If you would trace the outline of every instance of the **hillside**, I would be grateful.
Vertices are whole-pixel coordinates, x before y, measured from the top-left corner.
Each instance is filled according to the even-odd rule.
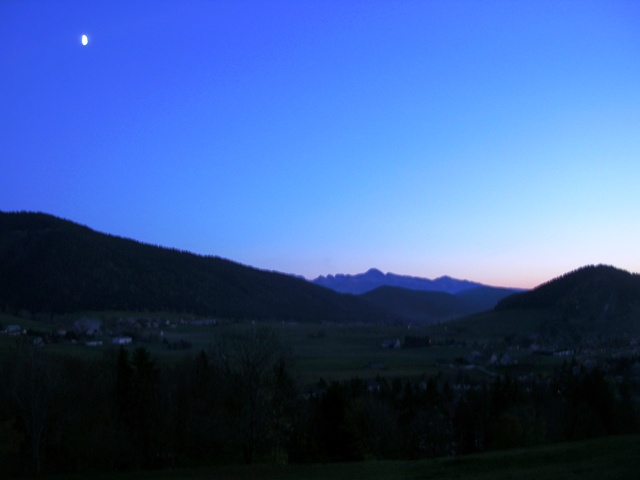
[[[495,308],[499,301],[516,293],[524,292],[524,290],[499,287],[481,286],[479,287],[471,288],[457,293],[456,296],[464,300],[474,312],[479,312]]]
[[[87,227],[41,213],[0,213],[0,309],[10,313],[20,311],[62,313],[113,310],[142,311],[163,311],[239,319],[302,321],[313,322],[364,322],[393,320],[391,316],[353,296],[341,295],[293,276],[251,268],[218,257],[204,256],[144,244],[131,240],[96,232]]]
[[[577,347],[594,348],[608,348],[613,346],[628,347],[640,339],[640,276],[611,266],[600,265],[583,267],[545,283],[530,291],[518,293],[500,300],[493,311],[460,320],[457,324],[468,336],[481,338],[498,337],[523,340],[523,346],[534,341],[542,344],[573,349]]]
[[[483,286],[482,284],[465,280],[460,280],[446,276],[440,277],[434,280],[418,277],[385,273],[373,268],[366,272],[354,275],[342,274],[320,276],[313,280],[313,283],[341,293],[348,293],[359,295],[383,286],[402,288],[412,290],[444,292],[454,294],[470,289]]]
[[[589,318],[593,320],[612,318],[630,314],[636,305],[640,304],[640,275],[627,272],[611,266],[600,265],[596,266],[587,266],[568,273],[541,285],[530,291],[517,294],[506,298],[498,303],[495,310],[524,309],[552,309],[560,313],[567,318]]]
[[[495,306],[498,301],[508,295],[512,294],[514,290],[490,287],[479,287],[468,289],[456,295],[438,291],[426,291],[412,290],[396,287],[383,286],[364,293],[360,297],[373,304],[407,320],[425,324],[449,320],[491,309]]]
[[[377,306],[409,320],[421,323],[433,323],[439,321],[444,321],[472,313],[465,302],[456,296],[443,292],[419,291],[400,288],[383,286],[363,294],[360,297]]]

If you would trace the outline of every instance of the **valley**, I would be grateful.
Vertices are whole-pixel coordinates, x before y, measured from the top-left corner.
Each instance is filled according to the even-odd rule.
[[[0,431],[0,457],[13,474],[122,471],[236,464],[318,464],[338,462],[414,461],[432,458],[465,458],[469,455],[639,432],[640,426],[640,283],[638,275],[605,265],[587,265],[527,291],[498,288],[447,278],[426,281],[373,271],[347,279],[352,286],[364,278],[367,290],[358,294],[342,293],[293,276],[259,270],[215,257],[204,257],[114,237],[44,214],[1,214],[0,219]],[[449,291],[429,290],[437,281],[444,281]],[[406,288],[420,284],[428,290]]]

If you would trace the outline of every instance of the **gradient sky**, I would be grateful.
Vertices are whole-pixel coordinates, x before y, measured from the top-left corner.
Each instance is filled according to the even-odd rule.
[[[302,1],[47,1],[3,0],[0,4],[0,211],[43,211],[110,233],[150,243],[223,257],[261,268],[313,277],[321,274],[362,272],[369,268],[430,278],[447,275],[503,286],[530,287],[586,264],[605,263],[640,272],[640,1],[481,1]],[[81,46],[81,34],[89,35],[89,45]]]

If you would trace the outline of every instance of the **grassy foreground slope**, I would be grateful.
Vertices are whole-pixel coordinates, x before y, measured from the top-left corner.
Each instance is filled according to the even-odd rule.
[[[319,465],[265,465],[213,467],[205,469],[139,472],[124,474],[120,473],[92,475],[97,480],[123,479],[128,480],[156,479],[160,480],[179,479],[203,480],[213,478],[223,478],[229,480],[241,479],[322,480],[329,478],[335,480],[365,478],[369,480],[442,479],[491,480],[513,479],[526,480],[552,479],[609,480],[637,480],[640,476],[640,434],[631,436],[611,437],[579,442],[567,443],[462,457],[419,461],[380,461]],[[82,478],[78,475],[63,478]]]

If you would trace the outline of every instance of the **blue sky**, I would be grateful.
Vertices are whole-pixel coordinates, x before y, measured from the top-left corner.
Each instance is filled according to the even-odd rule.
[[[0,211],[42,211],[83,223],[97,230],[160,245],[228,258],[252,266],[312,277],[322,274],[363,272],[369,268],[432,278],[445,274],[496,285],[530,287],[585,264],[605,263],[640,272],[640,2],[632,1],[294,1],[44,1],[4,0],[0,5],[0,163]],[[89,35],[89,45],[81,45],[81,34]]]

